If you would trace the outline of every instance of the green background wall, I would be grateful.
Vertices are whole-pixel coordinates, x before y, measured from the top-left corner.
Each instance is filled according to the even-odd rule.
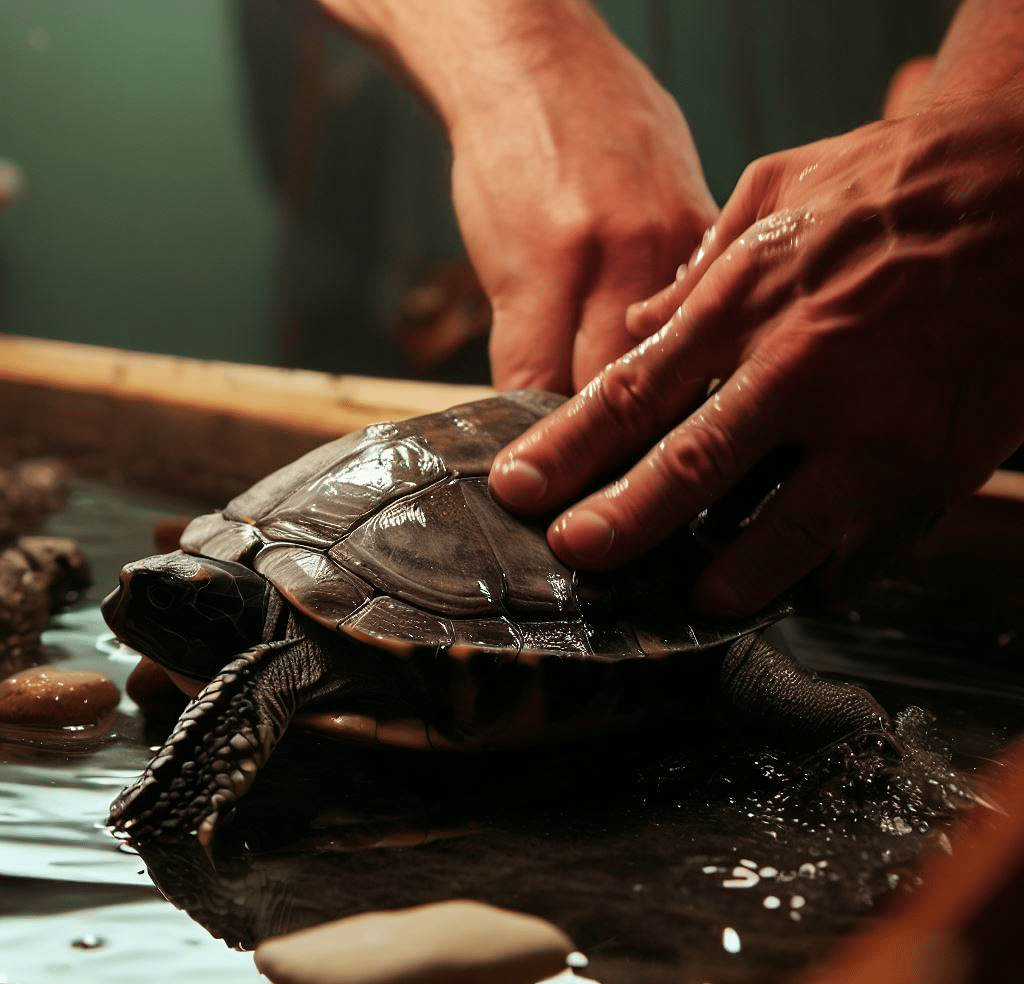
[[[241,115],[236,53],[226,4],[191,0],[0,0],[0,155],[17,163],[24,173],[24,196],[0,218],[0,271],[4,280],[0,323],[5,331],[161,351],[185,351],[205,356],[272,359],[275,349],[270,322],[270,271],[276,223],[273,205],[258,179]]]
[[[0,155],[20,165],[26,183],[21,201],[0,215],[0,331],[141,349],[260,362],[290,361],[334,370],[401,374],[404,367],[383,331],[402,292],[431,261],[458,253],[458,238],[447,201],[447,149],[419,108],[350,41],[327,28],[304,0],[0,0]],[[759,154],[840,131],[875,117],[890,72],[906,57],[933,49],[949,16],[949,0],[718,0],[605,0],[600,4],[622,38],[646,59],[687,110],[715,194],[723,200],[745,163]],[[299,80],[312,64],[315,76],[313,108]],[[461,375],[483,374],[480,360]]]

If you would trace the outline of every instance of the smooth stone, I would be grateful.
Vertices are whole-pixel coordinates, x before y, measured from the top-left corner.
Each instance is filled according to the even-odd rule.
[[[142,656],[125,681],[125,690],[130,699],[146,714],[179,714],[187,701],[185,694],[177,687],[163,667],[147,657]]]
[[[117,687],[108,677],[96,672],[65,670],[42,666],[22,670],[0,681],[0,721],[11,724],[39,727],[59,728],[96,726],[107,718],[118,705],[121,696]]]
[[[568,937],[555,926],[539,918],[471,901],[455,900],[405,910],[362,914],[268,940],[256,948],[256,967],[275,984],[535,984],[562,971],[574,947]]]

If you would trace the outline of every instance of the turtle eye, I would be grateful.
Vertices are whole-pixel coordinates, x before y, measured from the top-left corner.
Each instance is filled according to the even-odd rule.
[[[166,585],[159,582],[155,582],[147,586],[146,592],[146,596],[149,603],[153,608],[163,611],[170,609],[173,605],[176,597],[175,592]]]

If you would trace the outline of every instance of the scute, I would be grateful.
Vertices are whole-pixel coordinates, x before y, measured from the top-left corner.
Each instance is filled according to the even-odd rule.
[[[579,611],[573,575],[551,552],[546,540],[546,531],[543,526],[525,522],[509,514],[495,503],[487,488],[486,479],[462,481],[460,485],[468,505],[475,516],[482,537],[486,539],[504,577],[504,603],[509,615],[528,617],[543,613],[562,616]]]
[[[180,537],[180,548],[188,553],[245,564],[251,564],[252,559],[265,543],[255,528],[248,524],[225,519],[221,512],[200,516],[190,522]]]
[[[269,539],[286,540],[326,548],[346,534],[365,517],[379,510],[383,505],[400,499],[446,477],[448,473],[444,461],[413,437],[387,439],[362,445],[329,470],[308,480],[286,496],[256,524]]]
[[[382,423],[349,434],[316,448],[267,476],[230,501],[223,511],[228,518],[256,524],[281,503],[283,499],[333,470],[339,462],[354,454],[367,444],[384,442],[398,429],[394,423]]]
[[[427,418],[421,418],[416,431],[423,443],[445,461],[451,473],[457,476],[486,476],[496,453],[516,438],[527,428],[559,406],[565,398],[552,394],[537,392],[519,392],[457,406]]]
[[[340,623],[347,619],[373,596],[372,587],[348,571],[340,567],[322,552],[303,547],[285,544],[268,546],[257,555],[253,565],[255,570],[265,576],[289,602],[304,614],[330,629],[337,630]]]
[[[450,480],[405,497],[384,507],[329,550],[332,559],[372,583],[379,591],[440,615],[465,617],[501,613],[504,608],[503,573],[472,510],[465,500],[465,481]]]
[[[451,623],[447,620],[392,598],[376,597],[351,618],[339,626],[340,630],[365,643],[381,647],[403,658],[411,657],[417,650],[427,649],[439,652],[451,646],[454,636]]]

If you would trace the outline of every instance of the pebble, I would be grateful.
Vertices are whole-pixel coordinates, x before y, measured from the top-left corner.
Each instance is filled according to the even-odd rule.
[[[561,972],[574,948],[567,936],[555,926],[539,918],[469,901],[455,900],[399,911],[362,914],[266,941],[255,950],[256,967],[275,984],[533,984]]]
[[[172,681],[162,666],[144,655],[132,670],[125,682],[126,693],[139,707],[145,714],[178,714],[185,706],[187,698]]]
[[[44,666],[24,669],[0,681],[0,721],[10,724],[49,728],[94,727],[105,721],[118,705],[120,696],[117,686],[107,677],[97,672],[64,670]]]

